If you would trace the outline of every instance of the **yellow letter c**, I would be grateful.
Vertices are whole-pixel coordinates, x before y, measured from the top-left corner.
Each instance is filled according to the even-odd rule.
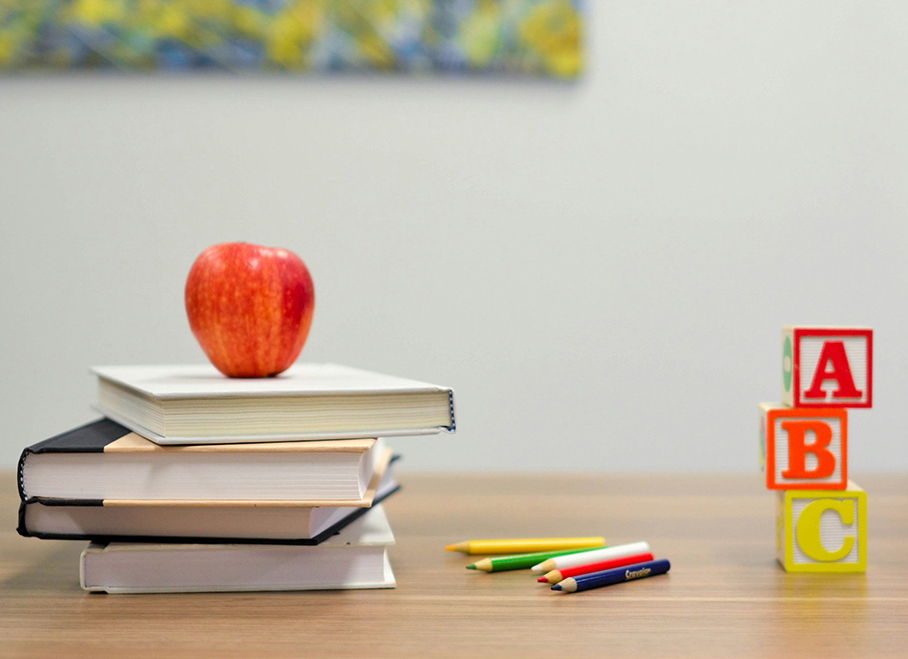
[[[829,499],[821,499],[812,502],[804,507],[798,518],[796,535],[798,543],[804,553],[809,557],[817,561],[828,562],[839,561],[850,553],[855,543],[855,536],[846,536],[841,548],[833,552],[827,551],[821,542],[820,533],[820,520],[823,512],[827,510],[833,510],[839,514],[843,524],[848,525],[854,524],[854,501]]]

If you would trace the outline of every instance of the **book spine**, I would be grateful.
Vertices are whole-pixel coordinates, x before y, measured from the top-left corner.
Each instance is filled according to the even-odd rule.
[[[25,502],[27,498],[24,485],[24,469],[27,456],[31,452],[30,448],[26,448],[21,453],[17,469],[17,486],[21,502]]]
[[[455,432],[456,428],[455,414],[454,401],[454,393],[453,389],[448,389],[449,397],[450,424],[449,432]]]
[[[44,499],[34,497],[22,499],[19,504],[17,531],[22,537],[33,537],[43,539],[86,540],[90,537],[80,534],[65,534],[34,532],[27,527],[26,517],[27,507],[33,505],[56,506],[104,506],[103,500],[89,499]]]
[[[21,501],[19,506],[18,513],[18,518],[17,531],[21,536],[26,537],[32,537],[31,533],[27,529],[25,521],[26,503],[25,501]]]

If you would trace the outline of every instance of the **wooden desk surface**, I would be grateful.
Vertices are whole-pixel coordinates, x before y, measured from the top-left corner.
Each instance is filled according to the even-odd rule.
[[[797,575],[784,573],[774,562],[774,501],[753,476],[578,476],[404,475],[400,479],[405,488],[385,505],[399,542],[391,554],[399,588],[385,591],[164,595],[109,595],[84,593],[78,586],[78,559],[83,543],[22,539],[14,532],[17,501],[12,473],[0,478],[0,656],[61,657],[146,656],[196,657],[303,656],[342,657],[471,656],[662,656],[862,657],[905,656],[908,645],[908,475],[879,475],[855,478],[868,491],[870,552],[866,575]],[[445,544],[471,538],[601,534],[613,543],[648,539],[656,555],[673,561],[670,575],[572,595],[557,594],[537,584],[529,572],[486,574],[463,569],[473,559],[442,550]]]

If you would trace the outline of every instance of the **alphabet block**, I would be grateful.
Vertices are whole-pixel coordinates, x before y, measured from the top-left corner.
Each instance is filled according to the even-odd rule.
[[[844,490],[847,485],[847,411],[839,408],[818,409],[800,408],[789,408],[777,403],[761,403],[761,469],[766,473],[766,488],[773,490],[793,489],[830,490]]]
[[[865,572],[867,560],[867,540],[866,493],[852,481],[848,482],[847,489],[838,492],[820,491],[786,491],[777,493],[777,558],[782,567],[789,572]]]
[[[872,347],[873,331],[869,328],[827,328],[786,326],[783,330],[783,380],[782,403],[792,407],[834,407],[867,408],[872,407]]]

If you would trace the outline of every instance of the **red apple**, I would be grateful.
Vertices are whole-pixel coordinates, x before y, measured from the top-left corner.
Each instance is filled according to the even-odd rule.
[[[194,262],[186,281],[185,301],[188,318],[193,333],[212,364],[225,375],[232,377],[264,377],[277,375],[287,369],[298,357],[308,336],[314,312],[314,288],[312,279],[304,262],[292,251],[244,243],[224,243],[209,247]]]

